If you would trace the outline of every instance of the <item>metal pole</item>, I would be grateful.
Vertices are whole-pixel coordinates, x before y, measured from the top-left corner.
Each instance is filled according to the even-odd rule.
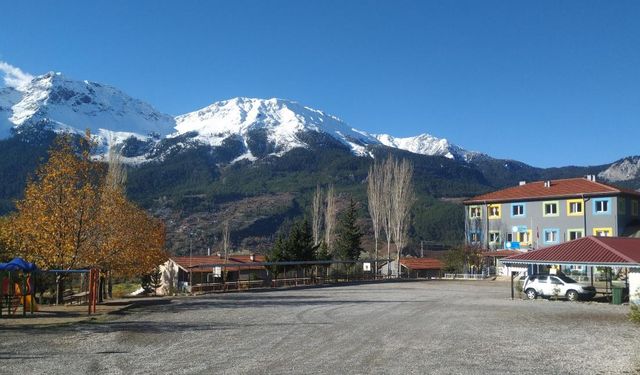
[[[513,271],[511,273],[511,299],[514,300],[514,280],[516,273],[517,272]]]
[[[189,235],[189,285],[190,293],[193,288],[192,271],[192,232],[190,232]]]

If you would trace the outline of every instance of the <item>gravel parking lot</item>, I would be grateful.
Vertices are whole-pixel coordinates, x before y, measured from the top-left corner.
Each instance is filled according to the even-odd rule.
[[[628,306],[614,306],[606,304],[539,300],[509,300],[509,285],[503,282],[422,281],[385,283],[335,287],[257,292],[164,300],[154,305],[135,308],[103,321],[45,328],[0,327],[0,373],[262,373],[266,374],[297,373],[423,374],[492,373],[640,373],[640,329],[627,321]]]

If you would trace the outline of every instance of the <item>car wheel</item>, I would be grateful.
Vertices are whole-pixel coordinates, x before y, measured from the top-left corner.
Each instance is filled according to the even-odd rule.
[[[579,296],[577,292],[574,290],[568,290],[566,294],[566,298],[570,301],[577,301]]]
[[[526,292],[525,292],[528,299],[532,300],[536,299],[537,295],[536,291],[533,289],[527,289]]]

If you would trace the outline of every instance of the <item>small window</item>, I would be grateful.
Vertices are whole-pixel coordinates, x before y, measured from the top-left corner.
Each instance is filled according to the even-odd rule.
[[[567,233],[568,233],[568,240],[570,241],[578,239],[583,237],[584,235],[584,231],[581,229],[569,229]]]
[[[480,206],[472,206],[470,207],[469,208],[469,218],[481,218],[482,214],[482,211]]]
[[[593,230],[593,234],[594,236],[607,237],[611,237],[613,232],[612,228],[594,228]]]
[[[511,233],[507,233],[506,238],[507,242],[512,242],[513,240],[513,234]]]
[[[525,204],[521,203],[515,203],[511,205],[511,216],[514,217],[521,217],[525,216]]]
[[[519,242],[522,244],[529,245],[531,244],[532,236],[532,231],[530,230],[525,231],[527,232],[518,232],[517,235],[518,242]]]
[[[489,232],[489,242],[492,243],[499,243],[500,241],[500,232],[496,231],[493,231]]]
[[[548,276],[541,276],[538,278],[539,282],[540,283],[547,283],[548,279]]]
[[[631,214],[634,216],[638,216],[638,201],[636,200],[632,200],[631,203]]]
[[[469,236],[470,242],[473,243],[479,243],[480,241],[480,234],[477,232],[471,232]]]
[[[545,244],[552,244],[559,243],[559,229],[544,229],[543,235],[543,239]]]
[[[558,216],[558,202],[544,202],[543,205],[543,216],[547,217],[551,217]]]
[[[563,282],[557,278],[555,277],[551,277],[550,280],[551,278],[551,283],[557,285],[563,285]]]
[[[598,199],[594,199],[593,202],[593,211],[594,215],[599,215],[610,214],[611,201],[610,198],[600,198]]]
[[[572,200],[567,200],[567,215],[570,216],[582,216],[583,214],[583,201],[580,199],[576,199]]]
[[[499,219],[501,218],[501,214],[500,205],[498,204],[493,204],[488,206],[489,215],[489,219]]]

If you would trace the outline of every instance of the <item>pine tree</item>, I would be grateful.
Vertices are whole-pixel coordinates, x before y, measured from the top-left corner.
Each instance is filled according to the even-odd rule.
[[[362,232],[360,228],[357,224],[357,204],[351,197],[349,206],[342,216],[341,216],[337,230],[337,235],[335,247],[335,251],[338,258],[342,260],[357,260],[359,257],[362,250],[361,243]]]

